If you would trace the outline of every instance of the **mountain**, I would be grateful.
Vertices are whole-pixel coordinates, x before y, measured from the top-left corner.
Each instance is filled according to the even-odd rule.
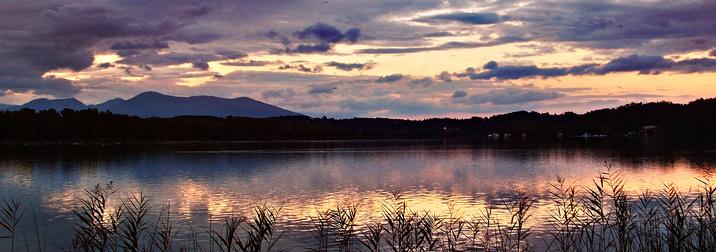
[[[224,117],[231,116],[262,118],[284,116],[300,116],[301,114],[245,97],[230,99],[211,96],[202,96],[182,97],[170,96],[155,92],[145,92],[125,101],[118,101],[113,105],[106,109],[117,114],[135,115],[141,117],[173,117],[187,115]]]
[[[66,108],[74,110],[80,110],[85,109],[88,107],[80,101],[74,98],[57,99],[53,99],[39,98],[41,99],[36,99],[15,108],[19,109],[24,108],[32,109],[37,111],[44,110],[53,109],[57,111],[60,111]]]
[[[0,110],[5,110],[10,109],[16,106],[17,105],[3,104],[0,103]]]
[[[126,100],[120,98],[116,98],[97,104],[89,106],[92,108],[95,108],[100,111],[107,111],[114,106],[119,104],[125,102]]]
[[[94,105],[86,105],[74,98],[60,99],[52,99],[40,98],[19,106],[0,104],[0,110],[18,110],[24,108],[32,109],[37,111],[51,109],[60,111],[66,108],[76,110],[94,108],[100,111],[108,111],[118,114],[132,115],[142,117],[161,117],[192,116],[207,116],[224,117],[231,116],[261,118],[285,116],[302,116],[300,114],[246,97],[242,97],[231,99],[209,96],[176,97],[155,92],[145,92],[127,100],[117,98]]]

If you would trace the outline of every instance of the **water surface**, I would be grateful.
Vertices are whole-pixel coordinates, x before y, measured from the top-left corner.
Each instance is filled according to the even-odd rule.
[[[173,221],[179,230],[205,227],[209,218],[217,220],[224,216],[248,213],[253,206],[264,204],[280,208],[280,224],[293,238],[281,245],[290,248],[301,248],[295,241],[307,238],[304,229],[308,219],[319,211],[332,208],[339,204],[359,204],[358,223],[379,219],[381,204],[396,193],[402,195],[410,208],[418,211],[427,210],[446,216],[450,206],[467,216],[487,206],[503,204],[505,198],[516,190],[523,190],[536,198],[534,222],[545,217],[552,206],[545,198],[549,184],[555,182],[557,176],[565,177],[570,184],[588,186],[607,163],[623,173],[629,191],[658,190],[671,182],[684,191],[698,186],[697,177],[708,176],[716,163],[716,153],[707,148],[674,148],[662,144],[655,147],[648,143],[589,143],[536,145],[485,143],[456,143],[444,141],[338,142],[235,143],[230,145],[196,144],[122,147],[70,146],[8,148],[0,158],[0,199],[14,198],[22,201],[28,208],[21,228],[27,233],[35,232],[30,218],[34,210],[49,248],[69,247],[72,234],[73,210],[85,190],[98,183],[112,182],[117,190],[116,198],[123,198],[140,191],[152,200],[155,211],[165,204],[171,205]],[[187,239],[185,231],[179,231],[178,240]],[[0,246],[7,247],[7,242],[0,240]]]

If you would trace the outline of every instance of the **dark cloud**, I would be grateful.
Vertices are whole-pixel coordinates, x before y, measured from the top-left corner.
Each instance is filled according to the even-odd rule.
[[[210,61],[225,59],[224,57],[216,54],[194,53],[183,53],[173,52],[162,54],[160,54],[153,50],[149,50],[136,55],[127,56],[118,62],[125,64],[138,65],[146,64],[149,65],[175,65],[187,63],[198,63],[199,67],[204,64],[200,62],[206,63]]]
[[[127,36],[153,36],[167,34],[178,29],[181,26],[178,21],[167,18],[139,20],[141,18],[130,13],[123,13],[105,6],[91,5],[70,4],[57,7],[58,8],[46,9],[41,12],[42,18],[46,18],[53,34],[66,36],[71,35],[76,37],[95,38],[103,38]]]
[[[203,70],[205,71],[209,69],[209,65],[207,61],[202,59],[199,59],[192,62],[192,67],[196,69]]]
[[[142,50],[132,49],[130,50],[120,50],[116,51],[116,54],[121,57],[128,57],[138,55],[142,53]]]
[[[276,40],[282,44],[283,46],[288,47],[290,46],[292,42],[290,38],[284,35],[283,35],[276,31],[271,30],[263,35],[273,40]]]
[[[133,76],[140,77],[144,76],[143,74],[139,74],[135,72],[135,69],[138,69],[133,66],[123,66],[119,68],[122,69],[123,69],[124,73],[129,76]],[[152,69],[150,66],[146,65],[138,65],[137,67],[141,70],[147,71],[151,71]]]
[[[238,59],[243,58],[249,56],[245,53],[240,51],[226,50],[218,50],[216,53],[221,56],[222,56],[227,59]]]
[[[406,77],[407,76],[405,76],[401,74],[391,74],[393,75],[382,76],[378,77],[375,81],[375,82],[380,83],[390,83],[399,81]]]
[[[709,56],[716,57],[716,49],[715,49],[711,51],[709,55]]]
[[[581,66],[566,68],[560,68],[556,67],[552,68],[540,68],[536,66],[496,66],[483,72],[479,72],[459,74],[458,76],[466,76],[473,80],[482,79],[490,79],[494,78],[499,79],[517,79],[531,77],[551,77],[562,76],[570,74],[582,74],[589,71],[588,68],[592,65]]]
[[[286,52],[293,53],[318,53],[327,52],[331,50],[332,50],[332,45],[327,43],[320,43],[318,44],[301,44],[297,46],[295,50],[287,49]]]
[[[98,67],[103,68],[109,68],[114,67],[114,65],[110,63],[106,62],[104,63],[102,63],[98,65]]]
[[[492,69],[497,68],[498,65],[496,61],[491,61],[487,62],[487,63],[483,65],[483,69],[487,69],[488,70]]]
[[[424,77],[422,78],[410,80],[408,83],[408,86],[415,88],[423,87],[427,87],[433,84],[434,82],[434,80],[432,78],[428,77]]]
[[[669,71],[686,73],[701,72],[712,72],[716,71],[716,59],[706,58],[700,58],[681,60],[680,61],[663,58],[662,56],[638,55],[630,55],[625,57],[620,57],[611,61],[595,70],[594,73],[599,74],[604,74],[616,72],[638,72],[642,74],[657,74],[663,71]]]
[[[361,34],[359,29],[355,28],[348,29],[345,33],[341,32],[338,28],[324,23],[317,23],[313,25],[308,27],[303,30],[295,33],[295,36],[299,38],[304,40],[309,39],[315,39],[323,43],[329,44],[333,44],[338,43],[342,41],[347,40],[354,43],[357,41]]]
[[[321,65],[316,65],[312,68],[308,66],[302,65],[304,64],[292,65],[286,64],[281,66],[277,69],[282,70],[287,70],[291,69],[307,73],[319,73],[323,71],[323,69]]]
[[[296,32],[294,35],[301,39],[309,39],[314,38],[321,42],[328,43],[337,43],[343,40],[345,36],[339,29],[333,26],[323,23],[316,23],[316,24],[305,28],[303,31]]]
[[[352,28],[347,30],[346,31],[344,34],[344,38],[352,43],[356,43],[360,37],[361,36],[361,32],[360,29],[356,28]]]
[[[369,70],[373,68],[376,64],[375,63],[371,61],[364,63],[343,63],[332,61],[333,62],[328,62],[323,65],[328,66],[330,66],[335,67],[340,70],[347,71],[351,71],[355,69],[362,70]]]
[[[269,31],[263,34],[268,38],[272,38],[272,39],[277,37],[280,36],[280,33],[276,31],[273,30]]]
[[[167,36],[161,37],[166,40],[170,40],[180,42],[184,42],[190,44],[199,44],[206,43],[226,38],[225,34],[218,33],[209,31],[201,30],[200,31],[194,30],[183,29],[176,32],[172,34]]]
[[[448,82],[452,82],[452,74],[446,71],[442,71],[441,73],[436,76],[436,80],[437,79],[441,81]]]
[[[22,92],[32,91],[37,94],[45,94],[64,96],[77,94],[81,89],[73,85],[70,81],[58,78],[42,78],[45,73],[58,69],[69,69],[75,71],[80,71],[91,66],[94,60],[94,51],[115,48],[121,56],[139,55],[143,49],[161,49],[169,47],[161,38],[177,31],[191,22],[190,18],[174,17],[176,8],[183,8],[183,4],[179,3],[162,8],[161,15],[150,15],[156,8],[143,8],[142,3],[115,6],[113,2],[39,1],[18,1],[0,3],[0,14],[4,19],[0,27],[0,57],[13,60],[0,62],[0,90]]]
[[[354,43],[358,41],[361,36],[361,31],[357,28],[351,28],[343,32],[334,26],[319,22],[311,26],[305,28],[301,31],[294,32],[294,36],[307,43],[302,43],[294,48],[291,47],[291,40],[274,31],[269,32],[267,36],[274,39],[278,38],[284,46],[284,49],[276,50],[273,52],[280,53],[322,53],[330,51],[333,49],[333,45],[342,42]]]
[[[51,77],[48,78],[34,77],[0,76],[0,90],[4,91],[25,92],[29,92],[31,91],[39,95],[51,95],[57,97],[72,97],[80,92],[80,88],[72,84],[69,80]]]
[[[679,71],[684,73],[707,72],[712,72],[716,71],[716,59],[708,58],[698,58],[696,59],[690,59],[674,62],[671,70]]]
[[[435,32],[427,33],[422,36],[426,37],[447,37],[454,36],[455,34],[445,31],[441,31],[443,32]]]
[[[636,71],[645,74],[669,68],[674,63],[670,60],[668,60],[660,56],[630,55],[625,57],[620,57],[611,61],[597,69],[595,73],[604,74],[614,72],[631,72]]]
[[[338,87],[327,85],[313,85],[315,86],[311,86],[308,91],[309,94],[324,94],[333,93],[337,88]]]
[[[523,17],[525,21],[521,27],[508,29],[512,32],[520,32],[537,40],[548,41],[564,41],[577,42],[577,46],[597,48],[617,49],[621,48],[639,52],[662,54],[682,51],[705,50],[716,45],[713,34],[716,34],[716,2],[710,1],[658,1],[648,4],[625,1],[588,1],[546,2],[540,1],[518,9],[508,15]]]
[[[183,13],[186,16],[194,17],[197,16],[201,16],[205,15],[209,13],[211,9],[210,8],[206,3],[202,3],[198,5],[186,7]]]
[[[637,72],[641,74],[657,74],[663,71],[669,71],[685,73],[704,72],[712,72],[716,71],[716,59],[706,58],[689,59],[678,61],[667,59],[661,56],[641,55],[635,54],[614,59],[602,65],[596,64],[586,64],[569,67],[563,67],[541,68],[533,65],[529,66],[501,66],[493,61],[488,62],[484,67],[485,71],[477,72],[472,68],[468,68],[465,72],[454,74],[457,77],[467,77],[474,80],[479,79],[517,79],[535,77],[555,77],[569,75],[602,75],[611,73],[626,72]]]
[[[156,39],[142,40],[126,40],[114,42],[111,47],[112,50],[126,50],[149,49],[162,49],[170,47],[167,43],[155,38]]]
[[[494,13],[476,13],[458,12],[454,13],[442,14],[421,18],[414,20],[421,22],[430,22],[442,20],[447,21],[454,21],[468,24],[477,25],[494,24],[499,23],[503,21],[502,17]]]
[[[467,96],[467,92],[466,92],[462,90],[457,90],[452,94],[452,98],[456,99],[465,97]]]
[[[490,103],[491,104],[497,105],[520,104],[539,101],[556,99],[564,96],[562,93],[546,90],[519,88],[506,88],[497,90],[489,91],[485,93],[477,94],[458,99],[455,101],[460,103],[473,105]],[[463,93],[458,93],[459,97]],[[455,97],[454,93],[453,97]]]
[[[263,66],[274,64],[281,64],[281,62],[275,61],[264,61],[250,60],[248,61],[228,62],[223,62],[220,64],[224,65],[231,66],[254,67]]]
[[[631,53],[662,55],[673,52],[714,49],[716,42],[716,17],[712,14],[716,9],[716,4],[712,1],[678,1],[658,0],[648,3],[629,1],[613,1],[585,0],[578,1],[493,1],[480,4],[481,11],[475,12],[458,12],[434,15],[417,20],[421,22],[457,22],[474,26],[471,31],[480,34],[493,33],[499,36],[518,36],[530,41],[549,43],[554,42],[567,42],[574,47],[626,49]],[[320,20],[337,20],[346,24],[360,23],[363,32],[369,31],[368,35],[375,45],[384,45],[375,52],[388,52],[389,48],[407,48],[394,53],[407,53],[420,50],[414,48],[426,42],[424,34],[431,36],[446,36],[460,33],[460,27],[427,25],[415,26],[408,22],[387,20],[374,17],[397,16],[406,16],[449,8],[458,10],[472,7],[470,1],[426,1],[406,3],[400,2],[373,1],[359,6],[346,3],[333,5],[332,13],[323,11],[315,16],[321,16]],[[302,17],[315,10],[304,10]],[[495,24],[487,28],[476,24]],[[525,54],[514,54],[519,57]]]
[[[506,36],[492,41],[486,42],[456,42],[458,41],[448,42],[437,46],[421,47],[409,47],[387,48],[374,48],[362,49],[356,52],[358,53],[369,54],[393,54],[412,53],[430,51],[434,51],[454,49],[469,48],[474,48],[487,47],[518,42],[526,41],[526,39],[519,37],[510,36]]]

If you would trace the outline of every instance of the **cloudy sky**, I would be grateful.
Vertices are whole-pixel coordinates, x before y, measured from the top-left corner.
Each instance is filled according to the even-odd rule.
[[[679,103],[716,94],[716,1],[617,1],[595,0],[556,1],[504,0],[500,1],[374,0],[223,0],[209,1],[187,0],[2,0],[0,6],[0,103],[20,104],[39,97],[55,98],[76,97],[85,103],[92,104],[116,97],[127,98],[148,90],[181,96],[210,95],[225,97],[247,96],[312,116],[425,118],[430,117],[465,117],[523,110],[535,110],[544,112],[585,111],[633,102],[669,100]]]

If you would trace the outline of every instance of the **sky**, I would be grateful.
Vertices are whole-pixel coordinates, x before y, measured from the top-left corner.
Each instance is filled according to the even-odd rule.
[[[716,1],[609,1],[605,0],[537,1],[509,0],[498,1],[370,0],[212,0],[2,0],[0,6],[0,103],[19,104],[38,98],[60,98],[75,97],[89,105],[117,97],[126,99],[145,91],[154,91],[177,96],[211,95],[229,98],[246,96],[311,116],[420,118],[484,116],[520,110],[560,113],[568,111],[581,112],[635,102],[667,101],[682,102],[716,96]]]

